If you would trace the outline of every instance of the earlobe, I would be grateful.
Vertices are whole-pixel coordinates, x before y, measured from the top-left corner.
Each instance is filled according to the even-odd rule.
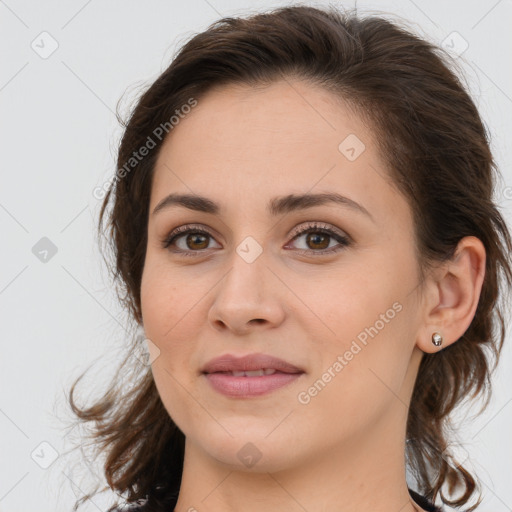
[[[460,240],[453,258],[449,261],[442,264],[435,273],[436,277],[432,277],[431,288],[436,292],[431,294],[432,300],[426,303],[426,307],[423,340],[419,342],[419,348],[425,352],[439,351],[457,341],[468,329],[474,317],[478,304],[484,279],[486,257],[485,248],[480,240],[472,235]]]

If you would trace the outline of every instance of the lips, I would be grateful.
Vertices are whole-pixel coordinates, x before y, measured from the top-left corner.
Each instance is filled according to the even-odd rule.
[[[277,372],[289,374],[295,374],[304,373],[303,370],[281,359],[265,354],[252,354],[242,357],[236,357],[229,354],[225,354],[210,361],[202,368],[202,373],[206,374],[221,373],[230,374],[236,376],[256,377],[266,375],[271,375]]]
[[[202,375],[215,391],[232,399],[256,399],[267,395],[300,379],[305,372],[301,369],[283,360],[264,354],[251,354],[240,358],[227,354],[209,361],[202,369]]]

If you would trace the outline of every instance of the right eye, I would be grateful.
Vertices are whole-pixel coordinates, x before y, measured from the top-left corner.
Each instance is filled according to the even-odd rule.
[[[207,249],[209,244],[208,237],[213,239],[213,235],[205,229],[196,227],[192,225],[185,225],[175,229],[163,240],[162,246],[174,253],[181,254],[185,256],[195,256]],[[171,246],[177,247],[179,249],[170,249]],[[180,247],[179,242],[183,245]]]

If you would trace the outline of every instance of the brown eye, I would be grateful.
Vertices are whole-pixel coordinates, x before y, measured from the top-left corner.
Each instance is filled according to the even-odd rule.
[[[313,232],[307,234],[306,241],[307,244],[311,244],[312,249],[326,249],[329,245],[329,236],[323,233],[319,233]]]
[[[308,225],[304,230],[297,229],[291,242],[304,238],[305,247],[298,250],[298,254],[319,256],[326,255],[338,252],[351,244],[351,238],[339,232],[318,224],[314,223]],[[213,235],[204,229],[193,226],[187,225],[174,229],[163,242],[162,247],[176,254],[186,256],[199,256],[210,248],[210,241],[214,240]]]
[[[172,231],[169,235],[163,242],[163,247],[175,253],[194,256],[209,248],[210,240],[213,240],[212,235],[206,230],[189,226],[183,226]]]
[[[195,233],[190,233],[185,236],[186,244],[188,248],[193,249],[206,249],[209,243],[208,239],[209,235],[193,232]]]
[[[296,231],[292,241],[298,240],[304,237],[304,242],[305,247],[299,248],[299,254],[320,256],[335,253],[350,245],[351,241],[349,237],[337,232],[322,225],[314,223],[307,226],[306,229],[299,229]],[[332,241],[338,242],[332,245],[331,244]]]

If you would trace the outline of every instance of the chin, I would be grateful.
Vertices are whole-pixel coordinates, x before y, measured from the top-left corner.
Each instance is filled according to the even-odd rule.
[[[268,435],[272,428],[257,428],[247,429],[247,423],[244,429],[233,429],[233,425],[226,426],[233,438],[223,430],[221,435],[211,435],[205,438],[203,429],[197,442],[201,447],[211,458],[224,465],[230,470],[261,473],[266,472],[275,472],[287,469],[292,462],[292,458],[297,458],[297,442],[277,435]],[[219,429],[214,430],[218,433]]]
[[[265,446],[257,443],[247,442],[240,447],[237,445],[232,447],[229,451],[221,450],[214,450],[210,447],[209,455],[230,470],[235,471],[258,473],[273,473],[282,471],[288,468],[291,462],[289,458],[290,453],[283,453],[282,448],[273,447],[267,443]]]

